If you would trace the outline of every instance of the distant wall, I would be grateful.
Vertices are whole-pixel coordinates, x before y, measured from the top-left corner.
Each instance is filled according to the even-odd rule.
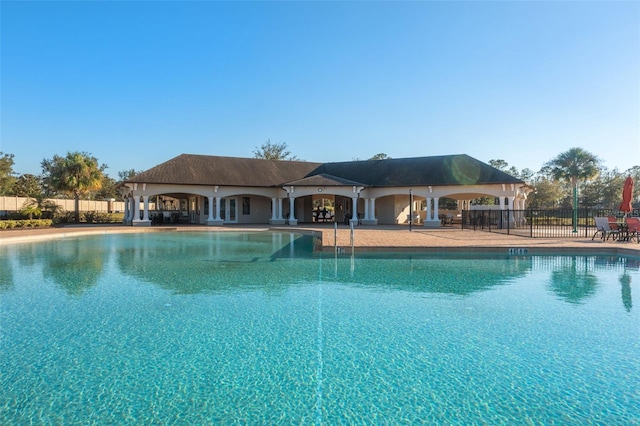
[[[110,213],[115,212],[124,212],[124,201],[114,201],[106,200],[102,201],[84,200],[80,200],[79,206],[80,212],[85,212],[90,211]],[[8,197],[0,197],[0,216],[20,211],[28,200],[28,197]],[[61,210],[66,211],[75,211],[75,201],[67,199],[48,199],[60,206]]]

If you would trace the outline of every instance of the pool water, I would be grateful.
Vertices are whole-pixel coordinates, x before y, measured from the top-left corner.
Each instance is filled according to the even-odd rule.
[[[330,256],[312,253],[313,238],[283,233],[163,232],[66,238],[37,244],[0,245],[0,424],[531,424],[640,424],[640,302],[640,259],[606,255],[534,256],[391,253]]]

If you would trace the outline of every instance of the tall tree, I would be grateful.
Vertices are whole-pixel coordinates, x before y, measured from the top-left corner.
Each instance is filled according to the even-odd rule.
[[[12,195],[11,193],[13,189],[15,178],[13,175],[14,155],[12,154],[6,154],[0,151],[0,196],[7,195]]]
[[[256,148],[254,152],[254,158],[273,160],[297,160],[297,156],[292,156],[290,151],[289,151],[286,143],[273,143],[268,139],[260,148]]]
[[[116,189],[118,183],[114,179],[107,175],[103,175],[102,186],[98,191],[91,194],[95,200],[100,200],[118,198],[120,197]]]
[[[518,177],[526,182],[529,182],[533,180],[535,173],[534,171],[528,168],[524,168],[517,174],[514,176]]]
[[[51,159],[46,159],[41,162],[45,181],[47,182],[49,187],[64,194],[73,195],[75,202],[75,221],[79,223],[79,201],[81,196],[91,191],[97,191],[102,187],[105,165],[100,166],[97,159],[90,154],[85,152],[68,152],[65,158],[56,155]]]
[[[543,176],[536,179],[532,183],[535,189],[532,193],[528,195],[528,200],[529,206],[535,209],[559,208],[564,197],[562,185],[558,181],[550,180]]]
[[[30,174],[21,174],[16,180],[14,184],[13,194],[20,197],[29,197],[34,198],[39,195],[43,194],[42,186],[40,180],[37,176]]]
[[[578,187],[578,183],[598,176],[601,168],[600,161],[597,156],[581,148],[575,147],[559,155],[544,165],[552,179],[568,181],[571,185],[573,190],[573,232],[577,232]]]
[[[499,159],[491,159],[493,160],[489,160],[488,164],[493,167],[502,171],[506,171],[508,164],[505,160]]]
[[[392,159],[387,154],[383,153],[380,153],[376,154],[368,159],[371,160],[375,160]]]
[[[134,169],[130,169],[126,170],[123,170],[118,172],[118,177],[120,181],[124,181],[129,179],[139,173],[139,172]]]
[[[610,208],[620,203],[622,190],[624,184],[625,176],[616,169],[610,171],[603,167],[598,177],[587,183],[582,186],[580,194],[580,201],[587,207],[591,207]]]

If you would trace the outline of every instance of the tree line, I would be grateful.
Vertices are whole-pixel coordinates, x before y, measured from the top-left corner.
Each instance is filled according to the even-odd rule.
[[[519,170],[502,160],[490,160],[489,164],[528,183],[534,189],[528,196],[528,207],[536,209],[573,208],[575,203],[576,207],[615,209],[621,203],[622,191],[625,179],[630,175],[635,183],[633,196],[634,208],[640,208],[640,188],[638,184],[640,180],[640,166],[635,166],[621,172],[618,168],[610,169],[606,168],[597,156],[581,148],[576,147],[561,153],[544,164],[542,168],[536,172],[527,168]]]
[[[489,160],[489,165],[527,182],[534,188],[528,199],[528,206],[532,208],[571,208],[576,200],[579,206],[597,208],[615,208],[621,202],[621,194],[625,178],[630,175],[636,183],[640,181],[640,166],[635,166],[627,170],[607,169],[595,155],[581,148],[573,148],[549,160],[539,171],[535,172],[527,168],[519,170],[500,159]],[[42,172],[38,175],[28,174],[16,175],[13,170],[14,154],[0,152],[0,196],[15,196],[31,198],[34,215],[46,208],[46,199],[57,198],[74,198],[77,206],[80,199],[95,200],[119,198],[116,188],[118,181],[126,180],[137,173],[134,169],[119,171],[117,181],[105,173],[107,166],[89,153],[76,151],[41,161]],[[269,140],[254,152],[254,157],[277,160],[297,160],[287,148],[286,143],[273,143]],[[636,184],[634,190],[634,208],[639,208],[640,187]],[[474,201],[479,204],[492,204],[495,200],[488,198],[480,198]],[[378,160],[392,158],[383,153],[378,153],[369,160]],[[76,206],[76,221],[79,214]]]

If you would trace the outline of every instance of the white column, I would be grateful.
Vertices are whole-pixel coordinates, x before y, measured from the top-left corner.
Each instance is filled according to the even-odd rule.
[[[426,209],[425,222],[427,222],[432,220],[431,211],[431,199],[430,197],[426,197]]]
[[[289,200],[289,220],[296,220],[294,208],[295,204],[295,197],[290,197]]]
[[[505,198],[507,197],[501,196],[497,198],[499,198],[499,204],[500,210],[505,210]]]
[[[370,210],[369,214],[370,220],[374,220],[376,219],[375,212],[375,203],[376,199],[375,198],[371,198],[370,201]]]
[[[216,206],[215,210],[216,210],[215,216],[215,220],[220,221],[221,219],[220,213],[221,197],[216,197]]]
[[[515,219],[514,215],[515,205],[515,196],[511,197],[510,198],[510,208],[509,219],[510,221],[514,221]]]
[[[369,220],[369,201],[371,201],[367,198],[365,198],[364,201],[364,220]]]
[[[139,221],[140,219],[140,197],[138,196],[134,196],[133,199],[133,216],[132,221]]]
[[[439,221],[439,197],[434,197],[434,205],[433,209],[434,213],[433,218],[434,221]]]
[[[272,211],[271,219],[273,220],[277,219],[278,215],[277,214],[277,204],[276,199],[274,196],[271,200],[272,206],[271,205]]]
[[[352,220],[355,221],[356,224],[358,219],[357,214],[357,204],[358,198],[356,197],[352,197]]]
[[[129,198],[127,197],[125,198],[124,199],[124,211],[123,224],[127,224],[127,223],[129,216]]]
[[[149,219],[149,196],[145,195],[144,197],[143,195],[143,221],[148,221]]]
[[[131,196],[127,196],[125,200],[125,218],[129,223],[132,219],[132,215],[133,217],[132,210],[133,206],[132,204],[132,200]]]
[[[278,212],[277,219],[282,220],[283,218],[282,214],[283,210],[283,200],[282,198],[278,198]]]
[[[207,220],[209,221],[213,221],[214,219],[213,211],[214,207],[214,198],[213,196],[209,196],[208,199],[208,206],[209,204],[208,212],[208,216]]]

